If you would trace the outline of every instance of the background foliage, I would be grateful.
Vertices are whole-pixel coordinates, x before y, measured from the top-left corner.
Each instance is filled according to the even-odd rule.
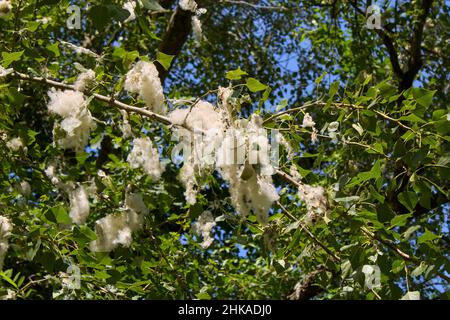
[[[0,280],[0,293],[11,289],[18,299],[74,298],[83,299],[197,298],[286,299],[297,289],[296,299],[399,299],[409,292],[420,292],[422,299],[448,298],[450,135],[448,88],[449,5],[444,1],[381,1],[383,30],[365,29],[367,1],[197,1],[208,12],[202,17],[204,38],[199,45],[189,34],[179,50],[172,47],[162,53],[177,54],[163,84],[167,98],[203,96],[214,103],[218,86],[235,85],[242,117],[257,111],[267,119],[273,113],[288,111],[266,124],[268,128],[280,128],[297,153],[293,161],[308,184],[325,186],[329,195],[330,220],[304,226],[301,219],[306,213],[306,206],[297,199],[296,187],[280,176],[274,177],[281,199],[273,208],[268,226],[260,226],[253,215],[244,220],[235,215],[228,200],[229,192],[218,175],[211,175],[195,206],[186,205],[181,184],[175,179],[179,168],[170,162],[160,182],[153,182],[140,172],[130,169],[126,161],[131,141],[122,138],[120,111],[94,99],[88,106],[98,122],[85,153],[77,154],[54,147],[52,137],[53,121],[46,108],[48,85],[22,81],[11,75],[0,82],[0,129],[10,137],[21,137],[28,149],[14,151],[5,146],[8,139],[0,139],[0,214],[11,218],[14,228]],[[123,76],[137,58],[156,59],[157,50],[166,44],[176,1],[159,1],[164,10],[150,10],[153,0],[137,6],[137,19],[124,24],[128,14],[121,1],[14,0],[10,16],[0,19],[0,48],[3,66],[27,74],[71,83],[78,74],[74,62],[95,70],[98,84],[94,91],[132,105],[141,105],[122,90]],[[121,208],[126,190],[140,190],[150,211],[143,231],[135,236],[131,248],[120,248],[109,254],[92,254],[87,245],[95,238],[94,221]],[[70,226],[67,195],[57,192],[43,171],[55,159],[64,164],[64,179],[84,183],[94,182],[98,193],[91,198],[91,215],[86,225]],[[160,146],[163,158],[169,158],[173,144],[167,127],[135,114],[130,118],[135,135],[144,132]],[[206,209],[223,218],[215,228],[215,242],[205,251],[191,230],[191,224]],[[381,269],[381,289],[365,288],[362,266],[375,264]],[[301,127],[302,110],[312,113],[319,131],[319,144],[311,144],[308,130]],[[75,2],[81,9],[81,30],[66,28],[67,7]],[[70,264],[81,268],[81,289],[72,290],[63,285]],[[77,54],[63,43],[68,42],[93,50],[103,59]],[[272,89],[254,92],[243,85],[250,76]],[[239,68],[249,74],[233,81],[229,71]],[[291,163],[282,150],[281,170],[288,173]],[[24,180],[30,183],[32,193],[24,196],[19,187]],[[328,124],[338,121],[337,137],[329,134]],[[268,246],[267,238],[276,235],[276,247]],[[191,32],[188,24],[173,33]],[[97,176],[100,169],[108,173],[108,179]],[[294,109],[308,103],[309,107]]]

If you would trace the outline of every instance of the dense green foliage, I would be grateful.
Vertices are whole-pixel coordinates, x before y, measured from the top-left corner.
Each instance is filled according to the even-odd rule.
[[[89,136],[89,148],[77,153],[59,148],[53,141],[53,125],[57,117],[47,112],[50,86],[42,81],[26,81],[14,72],[0,79],[0,216],[8,217],[14,225],[0,278],[0,296],[9,294],[21,299],[73,298],[78,299],[207,299],[211,298],[264,299],[308,298],[327,299],[400,299],[410,292],[419,292],[422,299],[448,298],[449,262],[450,123],[449,118],[449,8],[444,1],[434,1],[422,22],[426,1],[388,1],[381,5],[383,31],[366,29],[365,1],[225,1],[205,0],[197,2],[208,11],[201,17],[204,38],[198,43],[191,35],[173,62],[163,87],[169,108],[173,109],[172,99],[206,99],[216,104],[218,86],[233,86],[233,107],[242,118],[256,112],[266,119],[265,127],[279,129],[296,153],[291,160],[286,149],[281,148],[280,171],[289,174],[293,164],[301,174],[303,183],[324,187],[327,192],[327,214],[313,223],[304,222],[308,209],[298,196],[297,184],[281,173],[272,177],[281,199],[271,209],[268,225],[259,224],[254,215],[243,218],[234,212],[227,186],[217,172],[208,175],[195,205],[186,204],[183,185],[176,179],[180,166],[169,161],[161,179],[156,182],[127,163],[132,137],[124,138],[120,126],[124,116],[113,105],[94,98],[88,104],[97,126]],[[78,74],[76,62],[95,71],[96,84],[85,97],[98,93],[143,109],[143,103],[123,90],[124,76],[136,60],[164,60],[157,52],[177,1],[159,1],[167,9],[156,11],[155,1],[142,1],[147,7],[137,4],[135,21],[123,22],[130,14],[122,8],[123,1],[13,0],[11,13],[0,18],[1,66],[31,77],[42,77],[71,85]],[[92,253],[88,244],[95,239],[95,220],[120,211],[128,191],[140,191],[149,210],[143,229],[135,233],[130,248],[119,247],[110,253]],[[44,171],[51,163],[58,163],[61,181],[75,181],[90,187],[90,216],[85,224],[75,225],[69,220],[69,195],[55,187]],[[174,144],[171,127],[137,113],[129,114],[134,137],[148,135],[160,149],[162,159],[169,160]],[[205,250],[191,226],[205,209],[218,218],[212,245]],[[370,290],[365,283],[363,267],[376,264],[381,270],[380,286]],[[76,3],[81,9],[81,29],[67,29],[67,6]],[[66,285],[69,265],[79,267],[82,287],[73,289]],[[311,143],[311,128],[301,126],[306,111],[314,117],[319,143]],[[76,53],[65,42],[85,47],[102,57]],[[26,148],[10,148],[8,141],[20,136]],[[29,193],[22,189],[24,180],[32,186]],[[395,58],[386,47],[393,43]],[[394,70],[397,63],[402,71]]]

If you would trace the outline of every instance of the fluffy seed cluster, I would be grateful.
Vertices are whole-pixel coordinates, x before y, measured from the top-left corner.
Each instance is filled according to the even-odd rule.
[[[87,193],[84,187],[82,186],[70,191],[69,194],[70,206],[70,210],[69,215],[73,223],[79,224],[83,224],[86,220],[89,215],[90,211],[89,201]]]
[[[95,252],[109,252],[120,246],[129,247],[132,241],[132,233],[143,228],[144,217],[148,212],[148,208],[146,207],[142,197],[139,193],[133,193],[126,196],[125,205],[121,213],[108,215],[96,221],[95,231],[96,230],[97,239],[90,244],[90,249]]]
[[[73,51],[77,54],[80,55],[86,55],[97,59],[101,59],[101,57],[99,55],[92,51],[86,48],[64,41],[60,41],[60,43]]]
[[[0,78],[5,77],[10,74],[14,72],[15,71],[11,68],[6,69],[1,66],[0,67]]]
[[[194,38],[198,46],[201,42],[203,38],[202,25],[201,21],[200,20],[197,16],[193,16],[191,19],[191,22],[193,33]]]
[[[0,18],[6,17],[11,11],[12,10],[12,6],[10,1],[8,0],[0,0]]]
[[[18,189],[21,194],[26,197],[28,197],[31,193],[31,186],[27,181],[23,181],[19,184],[19,188]]]
[[[120,130],[122,131],[122,137],[125,139],[130,138],[132,135],[132,130],[131,125],[129,121],[129,117],[127,112],[124,110],[120,110],[120,111],[122,115],[122,121],[119,126],[120,126]]]
[[[182,128],[175,130],[175,135],[179,138],[183,148],[183,152],[184,162],[180,172],[179,178],[185,188],[185,197],[187,202],[192,205],[196,203],[196,196],[199,191],[202,176],[211,172],[214,168],[215,155],[214,148],[220,140],[223,133],[224,128],[220,114],[215,109],[213,105],[205,101],[200,101],[192,107],[185,109],[176,109],[169,114],[170,121],[177,125],[184,126],[190,130]]]
[[[256,115],[252,115],[249,121],[240,121],[234,128],[230,129],[226,132],[226,136],[218,152],[217,168],[226,182],[228,182],[233,205],[237,212],[246,217],[249,213],[253,212],[260,223],[265,224],[268,218],[268,212],[274,202],[280,198],[273,184],[271,176],[275,173],[269,158],[270,146],[265,132],[262,128],[262,119]],[[244,157],[244,161],[239,161],[238,157]],[[242,128],[236,133],[236,128]]]
[[[193,0],[180,0],[179,3],[180,8],[185,11],[190,11],[195,13],[197,9],[197,3]]]
[[[21,149],[26,149],[22,140],[20,137],[15,137],[17,138],[13,138],[6,143],[6,146],[13,151],[17,151]]]
[[[201,246],[206,249],[207,248],[211,245],[214,239],[211,234],[212,230],[216,225],[215,219],[214,218],[210,211],[204,211],[193,225],[193,230],[196,234],[201,236],[203,239]]]
[[[95,79],[95,73],[93,70],[89,69],[83,72],[79,75],[78,76],[74,84],[75,91],[76,90],[82,92],[87,88],[89,88],[93,83]]]
[[[315,123],[313,120],[312,116],[308,113],[307,112],[304,116],[302,124],[303,129],[304,128],[312,128],[311,138],[311,142],[314,144],[318,141],[317,130],[315,127]]]
[[[56,173],[56,169],[55,165],[51,164],[50,164],[44,171],[46,175],[51,181],[51,183],[55,185],[59,185],[61,181],[60,180]]]
[[[86,102],[82,93],[78,91],[68,90],[62,91],[53,89],[48,92],[50,99],[47,109],[52,113],[57,114],[63,118],[61,122],[55,124],[54,131],[54,137],[58,144],[64,149],[74,149],[78,152],[82,151],[88,142],[90,132],[95,126],[92,116],[86,105]]]
[[[278,200],[278,195],[272,181],[274,170],[269,160],[270,145],[265,131],[262,127],[262,119],[256,115],[247,120],[233,120],[233,112],[230,100],[232,93],[231,89],[220,88],[219,95],[221,101],[220,108],[216,108],[208,102],[200,101],[190,108],[174,110],[168,116],[174,124],[185,127],[190,130],[175,128],[179,138],[185,138],[182,142],[184,161],[179,177],[185,188],[185,197],[187,202],[192,205],[196,202],[196,196],[201,186],[202,176],[208,176],[215,168],[229,185],[232,203],[237,212],[243,216],[253,212],[261,223],[266,223],[269,210],[274,201]]]
[[[123,5],[123,9],[127,10],[129,13],[130,14],[126,20],[124,20],[124,23],[127,23],[136,19],[135,9],[136,7],[136,1],[128,1]]]
[[[10,237],[12,229],[12,225],[9,219],[3,216],[0,216],[0,270],[2,269],[4,261],[5,256],[9,246],[8,242],[8,238]]]
[[[302,127],[306,128],[307,127],[314,127],[315,125],[315,123],[312,118],[310,114],[308,113],[307,112],[304,116],[302,124]]]
[[[319,217],[325,217],[327,212],[328,202],[326,194],[326,191],[323,187],[319,186],[314,187],[306,184],[300,184],[298,193],[299,197],[306,205],[308,213],[305,218],[305,221],[310,224],[315,223]]]
[[[160,114],[166,114],[167,112],[164,100],[163,90],[157,69],[153,63],[144,61],[138,61],[128,73],[127,73],[124,85],[125,90],[131,93],[137,93],[139,96],[153,112]]]
[[[153,145],[152,141],[147,137],[143,138],[137,138],[133,140],[133,148],[128,156],[127,160],[131,167],[132,168],[142,168],[146,174],[147,174],[154,180],[159,180],[164,169],[159,160],[159,155],[157,149]]]

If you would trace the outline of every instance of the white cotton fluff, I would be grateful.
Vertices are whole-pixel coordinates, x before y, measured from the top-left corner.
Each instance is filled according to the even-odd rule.
[[[306,128],[309,127],[314,127],[315,125],[315,123],[312,118],[310,114],[308,113],[307,112],[304,116],[303,120],[302,127]]]
[[[284,148],[287,154],[287,158],[288,160],[292,160],[295,154],[294,155],[294,150],[291,145],[286,139],[279,131],[276,135],[277,140],[280,145]]]
[[[148,214],[149,210],[145,204],[142,195],[139,193],[127,193],[125,199],[125,203],[127,208],[136,212],[136,213],[144,215]]]
[[[196,196],[200,187],[196,177],[204,175],[214,169],[215,151],[218,147],[222,137],[224,128],[220,113],[215,108],[213,105],[205,101],[200,101],[193,106],[185,109],[176,109],[169,114],[170,121],[176,125],[184,126],[192,131],[181,128],[174,129],[179,137],[185,140],[189,147],[184,150],[184,162],[179,175],[179,179],[185,187],[185,197],[187,202],[192,205],[196,203]]]
[[[57,143],[64,149],[74,149],[78,152],[82,151],[86,145],[88,143],[91,129],[95,127],[95,124],[89,111],[86,109],[76,117],[72,117],[64,119],[57,128],[61,128],[65,132],[64,136],[57,139]]]
[[[128,113],[124,110],[120,110],[120,111],[122,115],[122,121],[119,126],[122,132],[122,136],[125,140],[126,139],[132,136],[132,129],[131,125],[129,121]]]
[[[58,177],[56,173],[56,169],[54,165],[50,165],[45,169],[44,173],[45,171],[46,176],[50,179],[52,184],[56,185],[60,183],[60,179]]]
[[[201,246],[206,249],[207,248],[211,245],[214,239],[211,233],[212,229],[216,226],[216,223],[214,218],[210,211],[204,211],[193,225],[193,232],[201,236],[202,236],[203,240]]]
[[[211,103],[204,101],[199,101],[193,106],[189,108],[181,109],[177,109],[169,113],[169,118],[173,124],[180,125],[185,125],[191,130],[196,130],[205,131],[212,129],[222,130],[223,126],[222,119],[220,114]]]
[[[198,46],[203,39],[202,24],[200,20],[197,16],[193,16],[191,19],[191,22],[193,33],[194,38],[197,44]]]
[[[136,19],[135,9],[136,7],[136,1],[127,1],[123,6],[122,8],[128,11],[130,15],[129,15],[127,19],[122,22],[127,23]]]
[[[268,213],[273,203],[279,199],[279,196],[272,182],[272,179],[270,175],[258,175],[250,166],[250,169],[240,166],[234,165],[230,165],[221,168],[220,171],[224,179],[228,182],[233,206],[242,217],[245,217],[252,212],[256,215],[258,221],[262,224],[266,224],[268,219]],[[250,171],[244,179],[242,178],[242,174],[245,169]]]
[[[90,50],[80,46],[64,41],[60,41],[60,43],[72,50],[77,54],[80,55],[82,54],[87,55],[93,57],[97,59],[101,59],[101,57],[97,54]]]
[[[12,6],[10,1],[8,0],[0,0],[0,18],[6,17],[11,11],[12,10]]]
[[[0,78],[5,77],[10,74],[14,72],[15,71],[11,68],[6,69],[1,66],[0,67]]]
[[[5,256],[9,246],[8,242],[8,238],[11,236],[11,232],[13,228],[11,223],[9,219],[3,216],[0,216],[0,270],[2,269]]]
[[[160,114],[166,114],[167,110],[164,101],[164,97],[163,90],[157,69],[153,63],[144,61],[139,61],[127,73],[124,85],[124,89],[131,93],[137,93],[139,96],[153,112]]]
[[[265,224],[268,218],[268,213],[273,203],[279,199],[278,193],[273,185],[271,175],[275,174],[269,159],[270,146],[267,138],[262,129],[262,122],[259,116],[253,115],[249,121],[241,121],[235,122],[235,130],[229,129],[221,147],[218,152],[218,157],[216,165],[224,180],[228,182],[233,206],[240,215],[244,217],[253,212],[260,223]],[[229,139],[233,143],[227,143]]]
[[[86,191],[82,185],[69,193],[70,205],[70,210],[69,215],[73,223],[78,224],[83,224],[86,220],[89,215],[90,211],[89,200]]]
[[[311,143],[314,144],[318,142],[318,138],[317,129],[315,128],[313,128],[313,130],[311,134]]]
[[[143,138],[137,138],[133,140],[133,148],[128,156],[127,160],[131,167],[135,169],[137,168],[141,168],[154,180],[159,180],[164,169],[159,160],[159,155],[157,149],[153,147],[152,141],[147,137]]]
[[[187,203],[193,206],[196,202],[196,198],[198,191],[197,181],[196,181],[194,165],[188,159],[180,170],[179,179],[182,183],[185,189],[184,195]]]
[[[92,116],[86,105],[86,102],[82,93],[78,91],[68,90],[63,91],[52,89],[48,94],[50,98],[48,106],[48,110],[53,113],[60,115],[63,119],[60,123],[55,124],[54,133],[55,141],[64,149],[74,149],[78,152],[82,151],[87,143],[88,143],[90,132],[95,126]]]
[[[180,0],[179,3],[180,8],[185,11],[190,11],[194,13],[196,12],[197,8],[197,3],[193,0]]]
[[[31,185],[26,181],[22,181],[19,186],[19,191],[22,195],[26,197],[30,195],[31,193]]]
[[[219,87],[218,93],[218,97],[220,101],[222,106],[221,108],[222,116],[222,120],[231,120],[233,112],[233,107],[230,101],[233,94],[233,89],[229,87]]]
[[[306,205],[308,213],[305,218],[307,223],[315,223],[319,217],[324,216],[327,211],[327,200],[326,191],[323,187],[319,186],[314,187],[306,184],[300,184],[298,193],[299,197]]]
[[[95,77],[96,76],[94,71],[90,69],[89,69],[79,74],[74,84],[75,91],[76,90],[81,92],[88,88],[94,83]]]
[[[13,151],[17,151],[21,149],[24,149],[24,144],[21,138],[19,137],[15,137],[17,138],[13,138],[6,143],[6,146]]]
[[[132,232],[136,231],[142,228],[142,223],[143,221],[137,213],[133,211],[129,211],[114,215],[108,215],[96,221],[95,231],[96,230],[97,239],[90,244],[90,249],[95,252],[108,252],[113,250],[120,245],[125,247],[129,247],[132,241]]]
[[[218,110],[210,103],[201,101],[190,108],[173,110],[168,116],[174,125],[183,126],[191,131],[178,128],[173,129],[180,135],[188,137],[188,143],[192,143],[193,147],[188,154],[184,153],[184,164],[180,171],[179,178],[185,188],[185,199],[190,205],[195,204],[200,185],[197,178],[212,172],[214,168],[220,172],[224,180],[228,183],[233,206],[240,215],[245,216],[252,212],[256,215],[258,220],[263,224],[267,222],[270,207],[279,197],[273,184],[271,176],[275,172],[269,160],[270,145],[265,131],[262,127],[262,119],[255,114],[248,120],[237,120],[231,126],[232,112],[228,99],[233,95],[231,89],[221,88],[219,92],[219,98],[222,102]],[[206,161],[211,153],[214,158],[212,162]],[[198,132],[202,133],[200,143],[197,139]]]
[[[62,117],[66,118],[75,116],[79,114],[85,104],[85,100],[83,95],[80,91],[66,90],[62,91],[54,89],[54,88],[47,93],[50,99],[47,107],[50,112],[57,114]]]

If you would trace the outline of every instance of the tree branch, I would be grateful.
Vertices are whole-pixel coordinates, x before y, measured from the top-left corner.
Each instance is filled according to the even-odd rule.
[[[412,255],[410,255],[404,252],[398,248],[395,244],[390,241],[382,239],[381,237],[370,231],[364,227],[360,227],[361,231],[368,237],[377,241],[384,245],[396,254],[403,258],[404,260],[409,261],[417,265],[422,261],[418,258]],[[436,274],[450,283],[450,277],[445,274],[444,273],[437,270],[436,269]]]
[[[125,110],[131,112],[137,113],[150,118],[167,125],[173,125],[169,118],[166,117],[145,109],[129,105],[122,102],[118,101],[113,97],[109,97],[96,93],[92,93],[92,96],[96,99],[100,101],[106,102],[115,107],[119,109]],[[21,80],[42,83],[50,86],[56,88],[70,90],[75,90],[74,86],[41,77],[34,77],[23,74],[18,72],[14,72],[11,76]]]
[[[332,257],[335,262],[340,262],[341,259],[327,247],[309,230],[301,221],[297,219],[279,202],[277,202],[277,203],[286,215],[292,220],[297,223],[298,223],[302,230],[306,232],[309,237],[317,244],[328,254]]]
[[[419,12],[414,24],[412,37],[411,42],[411,50],[409,59],[408,64],[408,68],[401,80],[400,87],[401,91],[405,90],[411,87],[413,83],[414,79],[423,65],[421,50],[422,48],[422,44],[424,27],[427,17],[430,13],[433,2],[433,0],[423,0],[420,7],[418,9]]]
[[[272,6],[260,5],[245,1],[237,0],[221,0],[220,3],[229,4],[240,5],[249,7],[253,9],[259,10],[276,11],[285,11],[294,10],[298,10],[301,8],[290,8],[282,6]]]
[[[193,13],[189,11],[184,11],[178,5],[171,17],[168,26],[164,35],[161,43],[159,44],[158,51],[169,55],[174,55],[171,66],[173,62],[180,53],[184,44],[187,40],[192,29],[191,20]],[[158,70],[160,79],[163,84],[167,76],[170,69],[166,70],[160,63],[156,62],[156,66]]]

